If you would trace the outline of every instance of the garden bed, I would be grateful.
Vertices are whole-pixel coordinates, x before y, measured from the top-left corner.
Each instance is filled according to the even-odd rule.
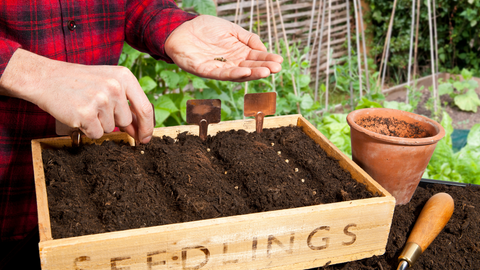
[[[160,265],[181,269],[191,268],[256,269],[300,269],[353,260],[383,254],[394,208],[394,198],[328,141],[313,126],[300,116],[265,118],[264,128],[277,128],[261,135],[249,132],[255,130],[255,120],[225,122],[208,127],[210,134],[217,134],[221,140],[208,139],[204,145],[198,138],[181,133],[198,133],[198,126],[162,128],[155,131],[156,136],[181,136],[177,139],[156,139],[151,144],[134,147],[105,143],[110,159],[116,160],[116,167],[109,167],[92,155],[84,155],[96,166],[75,162],[87,175],[77,181],[87,183],[97,180],[98,184],[86,188],[92,195],[89,206],[79,207],[76,203],[87,195],[60,191],[66,180],[45,179],[44,166],[49,176],[49,167],[57,163],[65,163],[65,158],[55,160],[34,155],[44,149],[59,148],[71,145],[67,137],[32,141],[34,156],[39,213],[40,253],[42,265],[50,269],[85,268],[99,269],[124,266],[137,267]],[[85,220],[73,218],[74,212],[94,219],[100,217],[113,223],[99,225],[100,233],[84,227]],[[128,211],[165,218],[158,225],[137,216],[127,217]],[[147,201],[129,200],[129,193],[116,193],[125,190],[138,190]],[[149,173],[170,180],[156,185],[147,181]],[[136,178],[132,186],[127,183],[124,173],[131,167]],[[67,238],[59,239],[58,225],[68,227]],[[337,163],[342,170],[334,170],[332,163],[325,168],[319,167],[322,161]],[[85,213],[83,208],[103,206],[101,212]],[[73,172],[66,169],[52,174],[63,174],[62,179],[69,179]],[[243,149],[255,155],[245,160],[238,155]],[[54,200],[65,200],[67,205],[56,209],[53,205]],[[182,152],[188,159],[169,160],[177,152]],[[313,183],[329,177],[336,179],[337,183]],[[134,156],[147,163],[143,169],[138,168]],[[85,149],[71,149],[63,154],[78,152],[90,153]],[[225,136],[238,136],[236,143],[226,141]],[[271,160],[263,167],[259,161],[271,155]],[[370,192],[357,194],[362,185]],[[207,174],[207,179],[199,180],[199,172]],[[174,207],[176,213],[167,213],[166,207]],[[248,206],[253,206],[255,214],[248,214]],[[226,180],[226,185],[218,187],[217,182]],[[119,173],[120,181],[110,180]],[[118,151],[122,148],[130,149],[125,154]],[[121,134],[110,140],[121,141]],[[186,191],[189,186],[195,186],[190,194]],[[240,175],[247,176],[245,181],[240,181]],[[294,144],[290,150],[281,147]],[[65,224],[60,223],[72,220],[76,222]],[[166,173],[163,168],[174,168]],[[235,216],[225,216],[228,211]],[[347,181],[339,180],[347,175]],[[302,135],[308,140],[301,142]],[[165,199],[160,191],[167,193]],[[254,197],[246,196],[249,191]],[[123,212],[113,206],[120,206]],[[108,175],[101,171],[111,171]],[[54,215],[61,216],[56,221]],[[308,154],[304,150],[313,151]]]

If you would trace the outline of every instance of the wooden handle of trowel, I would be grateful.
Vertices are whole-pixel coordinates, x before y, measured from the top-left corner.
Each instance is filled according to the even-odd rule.
[[[406,243],[413,242],[417,244],[421,247],[422,253],[427,248],[441,231],[449,220],[453,213],[454,207],[454,202],[451,196],[446,193],[437,193],[428,200],[421,212]]]

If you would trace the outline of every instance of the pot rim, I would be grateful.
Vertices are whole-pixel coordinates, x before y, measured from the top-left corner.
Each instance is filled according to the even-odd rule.
[[[347,116],[347,122],[351,128],[368,136],[384,142],[406,145],[427,145],[436,143],[440,140],[445,136],[445,131],[443,127],[437,122],[431,119],[424,116],[413,113],[395,109],[381,108],[364,108],[366,109],[361,109],[350,112]],[[355,120],[362,116],[364,116],[374,112],[379,112],[390,113],[394,112],[407,117],[413,119],[417,122],[421,122],[426,123],[434,127],[438,132],[433,136],[421,138],[411,138],[397,137],[380,134],[366,129],[357,124]]]

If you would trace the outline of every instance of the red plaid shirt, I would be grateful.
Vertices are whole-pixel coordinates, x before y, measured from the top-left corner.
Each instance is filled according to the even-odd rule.
[[[194,16],[179,9],[173,0],[122,0],[110,1],[88,0],[42,0],[30,1],[0,0],[0,76],[2,75],[13,53],[20,47],[34,53],[58,60],[91,65],[117,65],[125,40],[136,49],[149,53],[156,58],[171,62],[164,50],[164,44],[169,34],[177,27]],[[37,213],[33,174],[31,147],[31,139],[55,136],[55,122],[53,118],[33,104],[19,99],[0,95],[0,240],[10,240],[21,239],[37,225]]]

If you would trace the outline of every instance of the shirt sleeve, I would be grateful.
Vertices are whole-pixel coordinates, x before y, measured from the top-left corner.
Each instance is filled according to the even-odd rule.
[[[133,0],[128,2],[127,7],[125,36],[126,42],[137,50],[148,53],[156,59],[160,59],[170,63],[174,61],[165,53],[165,43],[169,35],[179,26],[183,23],[196,17],[196,15],[188,13],[180,9],[173,0],[149,0],[145,1]]]
[[[2,38],[0,36],[0,77],[2,76],[6,68],[6,67],[15,51],[22,46],[18,43],[8,39]]]

